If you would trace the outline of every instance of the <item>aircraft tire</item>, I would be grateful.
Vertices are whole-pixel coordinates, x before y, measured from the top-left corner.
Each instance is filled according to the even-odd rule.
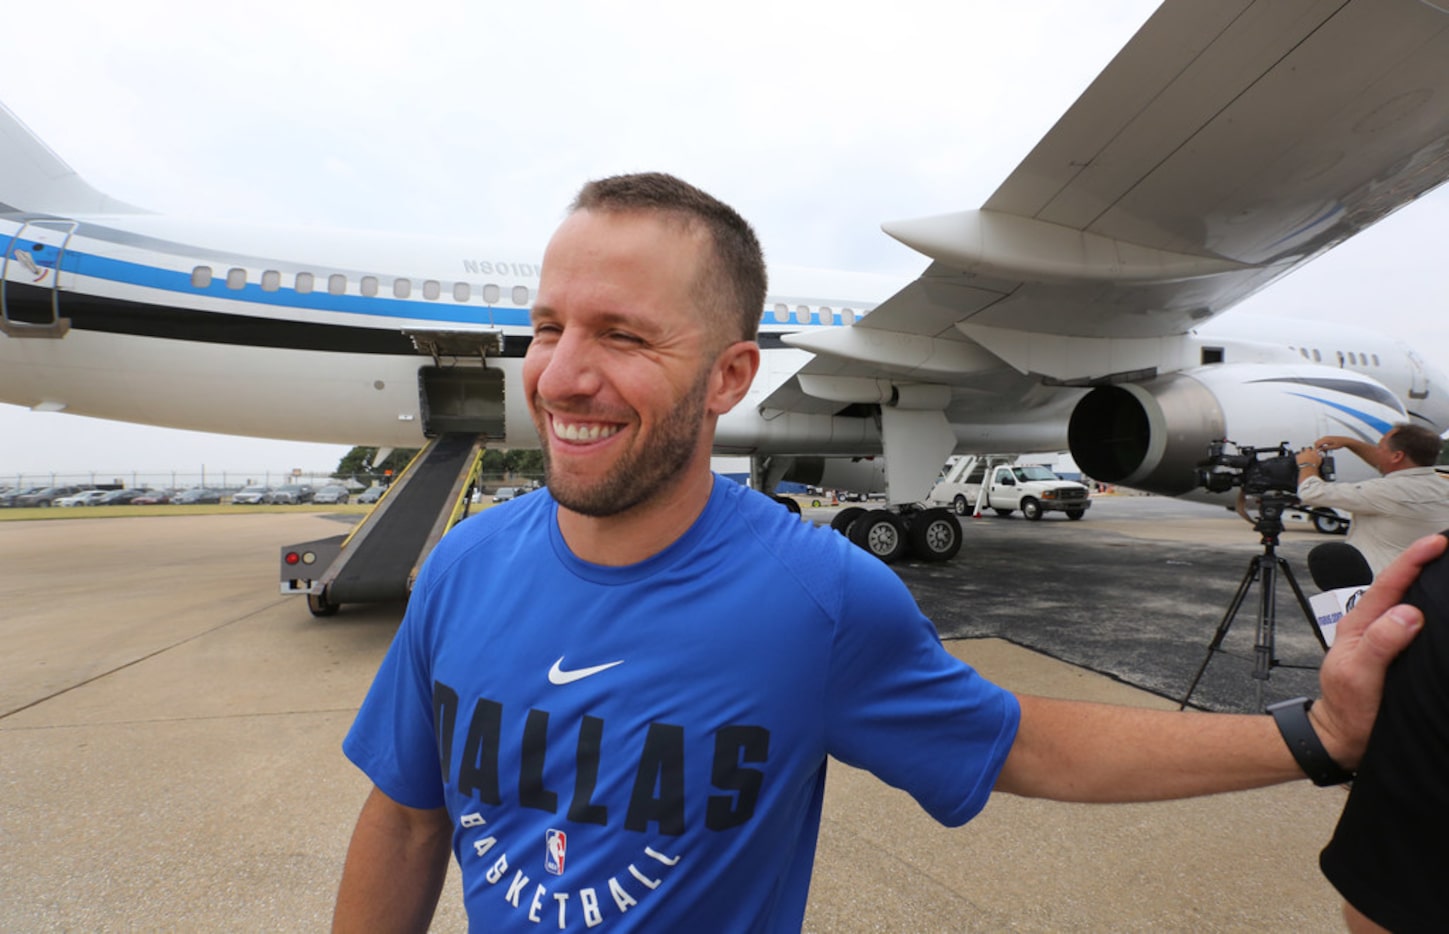
[[[847,507],[836,514],[831,520],[831,528],[849,537],[850,528],[857,519],[865,514],[866,510],[860,507]]]
[[[772,498],[796,516],[800,516],[802,512],[800,504],[792,498],[783,496],[773,493]]]
[[[961,548],[963,536],[960,523],[952,511],[942,508],[933,508],[913,515],[909,522],[908,540],[912,555],[928,562],[944,562],[954,557]]]
[[[871,510],[851,524],[849,537],[852,542],[875,556],[885,564],[892,564],[904,554],[908,548],[907,527],[899,516],[886,510]]]

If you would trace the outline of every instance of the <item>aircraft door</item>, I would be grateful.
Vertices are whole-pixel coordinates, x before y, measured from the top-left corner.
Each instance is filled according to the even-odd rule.
[[[40,337],[57,338],[64,335],[70,325],[60,314],[61,277],[66,248],[77,226],[75,221],[60,219],[27,221],[6,244],[4,256],[0,260],[0,331],[15,337]]]
[[[1423,360],[1417,353],[1410,351],[1408,356],[1411,378],[1411,383],[1409,393],[1410,399],[1424,399],[1428,397],[1428,381]]]

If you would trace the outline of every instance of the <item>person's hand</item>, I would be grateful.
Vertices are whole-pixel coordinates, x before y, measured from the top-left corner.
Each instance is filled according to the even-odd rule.
[[[1341,436],[1334,436],[1330,435],[1321,437],[1315,441],[1312,447],[1318,451],[1335,450],[1342,448],[1350,444],[1353,439]]]
[[[1339,621],[1333,647],[1326,655],[1320,671],[1321,699],[1309,710],[1309,716],[1327,751],[1341,767],[1355,769],[1361,758],[1381,700],[1387,666],[1409,644],[1425,622],[1419,609],[1399,603],[1410,584],[1416,579],[1423,565],[1443,554],[1449,542],[1443,535],[1432,535],[1415,542],[1376,577],[1371,588],[1359,598],[1353,610]]]
[[[1323,455],[1321,451],[1314,447],[1304,447],[1295,456],[1295,462],[1300,467],[1309,466],[1318,467],[1323,462]]]

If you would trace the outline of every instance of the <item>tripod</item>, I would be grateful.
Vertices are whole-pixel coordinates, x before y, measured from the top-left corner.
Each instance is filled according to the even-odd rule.
[[[1185,709],[1192,694],[1203,675],[1214,653],[1219,649],[1247,595],[1253,583],[1259,580],[1260,588],[1252,678],[1256,679],[1256,706],[1262,711],[1264,686],[1272,668],[1279,666],[1275,651],[1276,573],[1281,570],[1321,647],[1326,651],[1328,646],[1308,601],[1293,575],[1288,562],[1274,552],[1283,529],[1282,518],[1283,509],[1297,501],[1286,494],[1269,493],[1262,496],[1260,514],[1253,527],[1260,535],[1263,552],[1250,561],[1249,567],[1215,633],[1204,658],[1181,701],[1180,709]]]

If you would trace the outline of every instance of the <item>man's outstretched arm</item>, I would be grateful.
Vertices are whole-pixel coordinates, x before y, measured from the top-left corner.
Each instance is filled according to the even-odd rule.
[[[448,864],[451,829],[446,809],[420,810],[401,805],[374,787],[362,808],[348,850],[333,919],[333,932],[425,932],[428,928],[442,888]]]
[[[1267,716],[1158,711],[1022,696],[1020,729],[995,788],[1021,795],[1076,801],[1134,801],[1157,800],[1251,788],[1304,777],[1272,719]],[[1416,543],[1380,574],[1352,612],[1340,621],[1334,646],[1325,657],[1320,676],[1322,696],[1308,716],[1331,758],[1346,769],[1358,766],[1380,702],[1387,665],[1416,635],[1424,619],[1417,609],[1397,604],[1424,564],[1443,553],[1449,540],[1433,535]]]

